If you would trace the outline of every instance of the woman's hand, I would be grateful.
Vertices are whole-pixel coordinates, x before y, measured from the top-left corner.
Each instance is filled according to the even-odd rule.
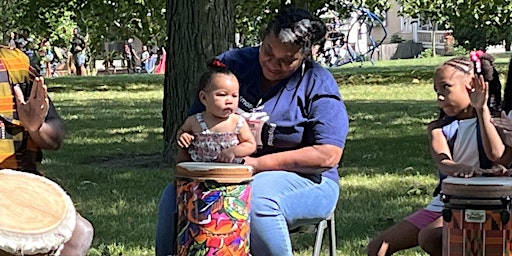
[[[244,165],[248,165],[253,167],[252,174],[253,172],[253,176],[254,175],[261,171],[261,170],[258,169],[258,158],[250,157],[248,156],[243,158],[244,160]]]
[[[19,85],[14,86],[14,92],[17,104],[17,111],[19,119],[24,127],[30,132],[34,132],[39,130],[45,121],[49,108],[49,101],[47,93],[47,87],[44,83],[44,79],[42,77],[38,77],[34,80],[30,94],[27,100],[25,100],[25,97]]]
[[[488,84],[484,79],[483,75],[479,75],[477,76],[475,75],[472,79],[472,88],[470,94],[471,105],[476,109],[481,109],[485,107],[487,103],[488,93]]]

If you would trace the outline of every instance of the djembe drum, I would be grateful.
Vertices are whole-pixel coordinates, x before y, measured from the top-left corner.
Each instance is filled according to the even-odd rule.
[[[444,203],[443,217],[444,221],[443,230],[443,256],[456,256],[460,255],[483,256],[495,256],[512,255],[511,247],[512,243],[512,222],[510,220],[512,193],[512,178],[508,177],[484,177],[462,178],[449,177],[442,181],[442,187],[441,198]]]
[[[176,170],[176,179],[178,214],[177,221],[177,249],[178,255],[249,255],[249,215],[251,191],[250,186],[252,179],[252,167],[238,164],[184,162],[178,164]]]
[[[0,173],[0,256],[10,255],[59,255],[59,250],[71,237],[76,221],[76,212],[70,197],[54,182],[41,176],[12,170],[2,169]]]

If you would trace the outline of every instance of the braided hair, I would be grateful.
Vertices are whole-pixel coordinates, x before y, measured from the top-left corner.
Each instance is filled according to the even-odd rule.
[[[501,83],[499,78],[499,74],[494,64],[494,57],[490,54],[481,52],[477,56],[480,63],[480,73],[484,78],[484,80],[488,83],[489,97],[487,101],[488,106],[493,116],[497,114],[501,111]],[[450,66],[463,73],[469,76],[475,74],[477,66],[476,66],[474,61],[470,58],[465,56],[461,56],[450,59],[439,66],[436,70],[436,72],[440,69],[446,66]],[[441,111],[441,116],[445,115],[443,111]],[[511,88],[508,90],[512,90],[512,86]]]
[[[312,51],[312,47],[314,43],[324,39],[327,31],[326,25],[317,17],[312,15],[311,13],[304,9],[296,7],[287,7],[281,11],[273,18],[262,32],[261,39],[263,40],[268,34],[272,33],[284,43],[294,44],[300,46],[303,54],[306,57],[310,56]]]

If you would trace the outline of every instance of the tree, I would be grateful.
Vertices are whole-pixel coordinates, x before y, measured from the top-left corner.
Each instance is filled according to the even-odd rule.
[[[412,17],[420,17],[431,21],[435,28],[437,24],[442,23],[448,27],[453,29],[455,37],[459,43],[469,50],[476,48],[484,49],[487,45],[505,40],[509,46],[512,39],[511,33],[512,21],[512,2],[500,0],[491,0],[484,2],[477,0],[471,0],[467,1],[459,0],[399,0],[404,8],[402,12]]]
[[[174,157],[177,151],[176,132],[186,117],[187,111],[197,93],[197,84],[201,73],[205,71],[207,61],[226,50],[232,48],[234,44],[235,22],[235,5],[233,0],[218,0],[214,1],[204,0],[177,0],[167,2],[168,41],[167,68],[165,77],[163,111],[164,145],[163,156],[165,162],[174,165]]]
[[[445,14],[449,17],[449,25],[453,28],[455,37],[459,43],[469,50],[476,48],[484,50],[487,45],[498,44],[505,41],[509,49],[512,38],[512,5],[511,1],[493,0],[488,1],[484,4],[479,1],[469,0],[471,1],[463,1],[459,3],[459,7]]]
[[[439,24],[445,23],[448,19],[447,13],[459,8],[457,2],[463,2],[460,0],[400,0],[399,2],[403,7],[402,13],[414,18],[420,18],[429,21],[432,25],[432,50],[434,57],[436,53],[435,49],[435,33]]]

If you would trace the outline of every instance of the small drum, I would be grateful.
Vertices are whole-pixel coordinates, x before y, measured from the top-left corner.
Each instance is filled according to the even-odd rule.
[[[449,177],[443,180],[442,185],[441,199],[444,203],[443,216],[444,221],[443,230],[443,256],[472,255],[499,256],[508,255],[512,255],[512,221],[510,221],[512,194],[512,178],[508,177],[484,177],[462,178]]]
[[[58,255],[62,245],[70,239],[76,222],[76,212],[70,197],[54,182],[41,176],[12,170],[2,169],[0,173],[0,251],[0,255]]]
[[[179,255],[249,255],[249,213],[251,193],[250,184],[252,180],[252,167],[238,164],[209,163],[201,162],[184,162],[178,164],[176,170],[176,179],[178,214],[177,221],[177,251]]]

